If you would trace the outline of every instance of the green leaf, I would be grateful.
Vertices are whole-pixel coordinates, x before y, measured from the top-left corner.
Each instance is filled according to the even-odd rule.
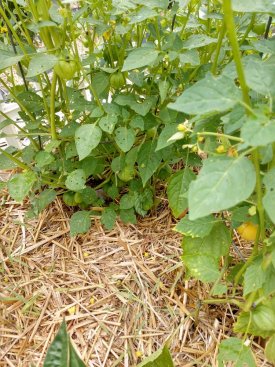
[[[229,249],[231,242],[231,238],[230,233],[226,226],[221,222],[214,225],[210,233],[203,238],[184,237],[182,244],[183,252],[182,260],[184,264],[188,269],[190,274],[194,277],[204,282],[214,282],[220,277],[219,266],[220,257],[228,254]]]
[[[247,85],[253,90],[257,93],[264,95],[269,95],[275,96],[275,58],[274,56],[265,61],[260,58],[250,57],[245,64],[245,73]]]
[[[118,121],[118,119],[116,115],[109,115],[102,117],[99,122],[99,125],[102,130],[110,134],[112,133],[114,129],[116,124]]]
[[[269,0],[247,0],[243,1],[237,0],[233,0],[232,2],[232,6],[235,11],[240,12],[255,12],[270,13],[274,13],[275,15],[275,3]]]
[[[158,84],[158,85],[161,101],[162,104],[164,102],[166,98],[170,87],[170,83],[168,81],[164,80],[160,80]]]
[[[120,127],[115,130],[115,141],[119,147],[123,152],[128,152],[132,147],[135,141],[135,134],[133,129],[132,128]]]
[[[244,344],[244,341],[237,338],[232,337],[222,341],[219,347],[218,362],[218,367],[224,367],[224,362],[234,362],[234,367],[257,367],[252,352],[249,347]]]
[[[159,136],[157,143],[156,151],[160,150],[174,143],[174,141],[167,141],[177,132],[177,128],[178,124],[167,124],[162,130]]]
[[[107,73],[103,72],[97,72],[97,73],[93,75],[91,84],[92,84],[93,89],[96,91],[98,96],[104,95],[107,94],[109,86],[109,76]]]
[[[55,200],[56,196],[56,192],[52,189],[46,189],[40,193],[32,202],[32,204],[34,208],[35,213],[37,214],[43,211],[49,204]]]
[[[3,154],[0,154],[0,170],[7,170],[14,169],[16,166],[16,164],[11,160]],[[16,150],[15,148],[10,146],[11,147],[6,148],[5,151],[10,154],[13,154]]]
[[[202,115],[211,112],[222,112],[234,107],[241,99],[241,92],[235,85],[234,81],[225,76],[215,77],[207,75],[207,77],[199,81],[191,87],[184,91],[182,95],[178,97],[174,103],[170,103],[168,107],[175,110],[193,115]]]
[[[35,159],[36,165],[37,167],[42,168],[50,164],[54,161],[54,157],[51,153],[44,151],[40,151],[35,155]]]
[[[198,237],[202,238],[210,234],[214,224],[218,222],[219,221],[212,216],[209,216],[192,221],[190,220],[188,215],[185,216],[185,217],[181,219],[179,223],[176,226],[174,230],[184,235],[192,237]]]
[[[94,124],[87,124],[82,126],[81,126],[76,130],[75,134],[75,138],[76,148],[79,156],[79,160],[81,160],[88,156],[94,148],[96,148],[100,142],[102,134],[102,133],[101,129]]]
[[[171,176],[171,178],[168,183],[167,192],[168,197],[169,205],[172,210],[173,214],[176,218],[185,211],[188,207],[187,193],[188,193],[189,186],[192,180],[194,180],[196,176],[192,171],[188,169],[184,169]]]
[[[275,335],[274,335],[270,337],[270,338],[267,342],[265,348],[265,355],[268,361],[274,364],[275,364]]]
[[[146,47],[139,47],[141,48],[137,48],[130,52],[124,63],[122,70],[122,72],[140,68],[147,66],[152,64],[157,60],[159,52],[156,50],[152,48]]]
[[[57,62],[58,62],[58,58],[55,55],[51,54],[39,53],[32,57],[30,61],[27,74],[26,76],[29,78],[36,76],[49,70],[54,67]]]
[[[143,186],[145,186],[147,182],[152,176],[159,166],[160,163],[162,159],[162,156],[160,152],[155,152],[156,146],[156,142],[154,141],[148,141],[144,143],[143,143],[140,148],[138,154],[137,163],[138,161],[138,167],[141,179],[142,179]]]
[[[210,44],[218,42],[217,41],[217,39],[210,37],[204,34],[192,34],[188,39],[183,42],[182,48],[185,49],[196,49],[200,47],[206,46]]]
[[[91,227],[91,223],[90,212],[88,211],[79,211],[75,213],[74,213],[71,218],[70,221],[70,234],[72,237],[77,235],[78,234],[86,233],[90,228]]]
[[[235,333],[248,333],[253,335],[254,336],[259,336],[263,338],[265,338],[271,335],[274,331],[267,330],[263,330],[256,326],[252,318],[252,313],[250,312],[246,312],[242,311],[238,316],[237,320],[238,321],[234,323],[234,329],[233,329]]]
[[[263,198],[263,206],[273,223],[275,223],[275,210],[274,212],[275,204],[275,168],[272,168],[264,177],[263,182],[265,186],[266,190],[265,194]]]
[[[135,224],[137,223],[137,221],[134,209],[132,208],[130,209],[124,209],[120,210],[120,217],[123,222],[123,223],[128,224],[128,223]]]
[[[275,120],[269,120],[266,116],[262,115],[262,116],[253,117],[249,117],[241,129],[241,137],[247,145],[258,147],[256,146],[264,146],[275,141]]]
[[[0,55],[0,70],[2,70],[14,65],[18,63],[24,56],[25,55],[16,55],[13,53],[8,52],[3,50],[1,50]]]
[[[255,171],[251,161],[245,157],[240,157],[236,159],[228,157],[215,157],[206,159],[200,172],[196,180],[190,184],[188,199],[189,207],[189,216],[191,220],[194,220],[222,210],[228,209],[247,199],[252,193],[255,187],[256,179]]]
[[[25,197],[27,196],[34,184],[37,180],[37,177],[35,173],[31,171],[27,171],[27,172],[16,174],[11,177],[11,178],[8,182],[8,187],[9,193],[14,200],[18,202],[22,202]]]
[[[263,269],[262,266],[261,261],[257,261],[248,267],[245,272],[244,277],[244,296],[245,296],[250,293],[256,291],[261,288],[266,278],[266,274]],[[254,275],[257,274],[257,276]]]
[[[165,346],[154,353],[150,356],[144,359],[137,367],[174,367],[174,365],[168,348],[165,344]]]
[[[85,171],[82,169],[78,169],[76,170],[75,170],[68,175],[66,179],[65,184],[68,189],[72,191],[79,191],[84,189],[85,188],[86,178]]]
[[[181,64],[191,64],[189,65],[195,66],[200,65],[200,59],[198,51],[194,49],[192,49],[180,54],[179,56]]]
[[[153,18],[154,17],[158,15],[159,14],[155,11],[151,9],[146,7],[142,7],[135,15],[131,16],[131,20],[130,20],[129,24],[136,24],[141,22],[147,19]]]
[[[127,209],[133,208],[135,204],[136,196],[137,194],[135,192],[131,192],[131,193],[126,194],[121,197],[120,202],[120,209],[124,210]]]
[[[114,209],[110,208],[106,208],[103,212],[101,218],[101,222],[107,230],[112,230],[115,224],[116,218],[116,213]]]
[[[57,334],[49,348],[46,355],[45,361],[42,367],[85,367],[84,363],[80,359],[74,349],[70,341],[69,336],[67,333],[65,321],[63,321]]]

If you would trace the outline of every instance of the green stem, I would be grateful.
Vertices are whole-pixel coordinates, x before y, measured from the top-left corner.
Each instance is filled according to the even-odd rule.
[[[226,29],[224,22],[223,23],[220,30],[217,44],[215,57],[214,58],[213,64],[211,70],[214,76],[217,72],[217,66],[219,57],[222,44]]]
[[[53,140],[57,140],[57,136],[55,122],[55,93],[57,81],[57,76],[55,72],[54,71],[53,75],[51,87],[50,102],[50,121],[51,135]]]
[[[21,161],[9,153],[4,150],[5,149],[0,148],[0,152],[5,156],[16,164],[16,165],[24,170],[31,170],[29,169],[31,168],[26,165]]]
[[[219,137],[223,137],[233,141],[236,141],[242,143],[244,142],[243,139],[229,135],[220,133],[208,132],[200,132],[196,134],[199,136],[215,136],[219,138]]]
[[[239,301],[235,299],[231,299],[232,298],[228,299],[210,299],[202,300],[201,302],[204,304],[224,304],[228,303],[237,305],[238,307],[242,307],[242,303]]]
[[[231,3],[231,0],[223,0],[223,9],[225,24],[226,24],[228,37],[231,45],[234,59],[239,80],[243,96],[243,101],[251,108],[251,103],[248,91],[248,88],[245,80],[245,76],[241,60],[241,55],[239,47],[234,19]]]

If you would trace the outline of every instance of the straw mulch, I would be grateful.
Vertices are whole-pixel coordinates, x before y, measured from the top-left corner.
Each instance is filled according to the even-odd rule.
[[[136,366],[143,358],[158,349],[167,340],[176,366],[217,366],[218,345],[221,340],[232,335],[232,326],[237,311],[228,305],[201,307],[195,323],[195,311],[199,299],[206,298],[209,288],[193,280],[185,281],[180,248],[181,236],[171,230],[174,225],[165,201],[161,202],[162,209],[143,219],[136,226],[117,223],[116,228],[109,232],[105,231],[96,217],[89,233],[72,239],[69,235],[68,220],[71,213],[58,199],[36,219],[28,222],[23,219],[27,208],[14,203],[8,196],[2,196],[0,210],[0,258],[1,262],[0,293],[0,367],[19,367],[42,366],[46,352],[64,317],[74,346],[89,367]],[[263,348],[255,343],[254,350],[258,360],[258,366],[270,366],[263,358]]]

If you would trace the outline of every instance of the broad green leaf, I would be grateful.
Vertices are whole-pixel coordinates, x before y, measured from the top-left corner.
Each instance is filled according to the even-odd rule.
[[[252,317],[251,316],[251,312],[246,312],[242,311],[238,316],[237,320],[234,324],[234,329],[233,329],[235,333],[248,333],[253,335],[254,336],[259,336],[263,338],[265,338],[271,335],[274,331],[263,330],[258,327],[253,321]]]
[[[246,81],[248,86],[257,93],[264,95],[269,95],[275,96],[275,58],[274,56],[265,61],[260,58],[256,58],[252,57],[248,58],[244,66],[245,70]]]
[[[219,221],[213,217],[215,216],[209,216],[192,221],[190,220],[188,215],[185,216],[185,217],[181,219],[179,223],[176,226],[174,230],[184,235],[192,237],[198,237],[202,238],[206,236],[210,233],[212,229],[214,224],[218,222]]]
[[[240,339],[234,337],[230,337],[230,338],[222,341],[219,347],[218,362],[218,367],[223,367],[225,366],[224,362],[234,362],[234,367],[257,367],[255,361],[254,357],[250,348],[244,344],[244,341]]]
[[[177,128],[178,124],[167,124],[163,129],[160,134],[158,139],[157,144],[156,151],[160,150],[174,143],[174,141],[168,140],[177,132]]]
[[[267,342],[265,348],[265,355],[268,361],[274,364],[275,364],[275,335],[274,335],[270,337],[270,338]]]
[[[161,103],[163,103],[164,102],[166,98],[170,87],[170,83],[168,81],[164,80],[160,80],[158,84],[159,91],[160,95]]]
[[[75,138],[76,148],[79,156],[79,160],[81,160],[88,156],[94,148],[96,148],[100,142],[102,134],[102,133],[101,129],[94,124],[87,124],[82,126],[81,126],[76,130],[75,134]]]
[[[130,20],[129,24],[136,24],[141,22],[147,19],[153,18],[154,17],[158,15],[159,14],[155,11],[147,7],[142,7],[137,13],[131,16],[131,20]]]
[[[263,182],[265,186],[266,190],[265,194],[263,198],[263,202],[264,208],[269,216],[273,223],[275,223],[275,209],[274,211],[275,205],[275,168],[272,168],[264,177]]]
[[[188,39],[183,42],[182,48],[185,49],[196,49],[200,47],[206,46],[210,44],[218,42],[217,41],[217,39],[210,37],[204,34],[193,34],[195,35],[191,35]]]
[[[237,0],[233,0],[232,2],[232,6],[235,11],[240,12],[255,12],[270,13],[274,13],[275,15],[275,4],[273,1],[269,0],[247,0],[243,1]]]
[[[154,353],[141,362],[137,367],[174,367],[174,365],[168,348],[165,344],[165,346]]]
[[[4,154],[0,154],[0,170],[7,170],[14,169],[16,166],[16,164],[6,156]],[[15,153],[13,152],[17,150],[13,147],[9,147],[5,149],[6,152],[10,154]]]
[[[182,244],[183,252],[182,259],[184,264],[188,269],[189,273],[194,277],[204,282],[213,282],[220,277],[219,266],[220,257],[228,254],[229,248],[231,243],[231,239],[229,231],[225,225],[221,222],[215,224],[209,234],[203,238],[184,237]]]
[[[79,211],[75,213],[74,213],[70,219],[70,234],[72,237],[77,235],[78,234],[86,233],[90,228],[91,226],[91,220],[89,211]]]
[[[130,52],[124,63],[122,70],[123,72],[144,67],[152,64],[156,61],[158,57],[159,51],[156,50],[152,48],[146,47],[140,47],[142,48],[137,48]]]
[[[134,209],[132,208],[130,209],[121,209],[119,213],[120,215],[120,217],[123,222],[123,223],[128,224],[128,223],[135,224],[137,223],[137,221]]]
[[[211,112],[222,112],[234,107],[241,99],[241,92],[235,85],[234,81],[225,76],[215,77],[207,75],[207,77],[199,81],[191,87],[184,91],[182,95],[178,97],[174,103],[170,103],[168,107],[175,110],[193,115],[202,115]]]
[[[85,189],[86,178],[85,171],[82,169],[76,169],[68,175],[66,179],[65,184],[68,189],[72,191],[79,191]]]
[[[34,184],[37,180],[37,178],[36,174],[32,171],[28,171],[26,172],[13,175],[9,181],[8,182],[8,187],[9,193],[14,200],[18,202],[22,202],[25,197],[27,196]]]
[[[114,129],[116,124],[118,121],[118,119],[116,115],[109,115],[102,117],[99,122],[99,125],[102,130],[110,134],[112,133]]]
[[[24,56],[25,55],[16,55],[13,53],[8,52],[3,50],[1,50],[0,55],[0,70],[3,70],[18,63]]]
[[[105,208],[105,209],[102,214],[101,218],[101,222],[107,230],[112,230],[115,224],[116,218],[116,213],[114,209],[110,208]]]
[[[29,64],[28,71],[26,76],[30,78],[36,76],[53,68],[58,61],[58,59],[55,55],[51,54],[37,53],[39,54],[37,54],[31,58],[31,60]]]
[[[195,66],[200,65],[200,59],[198,51],[194,49],[190,49],[192,50],[187,50],[186,52],[182,53],[179,55],[180,61],[183,64],[191,64],[189,65]]]
[[[158,8],[167,9],[167,8],[169,4],[169,0],[134,0],[134,1],[136,4],[145,5],[150,8]]]
[[[263,39],[253,43],[253,47],[258,51],[260,52],[274,55],[275,53],[275,40],[274,38],[272,39]]]
[[[69,336],[67,333],[65,321],[63,321],[57,334],[49,348],[47,352],[43,367],[85,367],[84,363],[80,359],[74,349],[70,341]]]
[[[247,268],[244,275],[244,296],[245,296],[250,293],[256,291],[261,288],[265,280],[266,276],[266,275],[262,267],[261,261],[258,260]],[[254,275],[257,274],[257,276]]]
[[[109,76],[107,73],[103,72],[97,72],[97,73],[93,75],[91,85],[92,83],[92,86],[97,93],[98,96],[106,94],[108,92],[109,84]]]
[[[136,196],[137,194],[134,192],[130,192],[132,193],[128,193],[122,196],[120,200],[120,209],[124,210],[128,209],[133,208],[135,204]]]
[[[260,115],[255,117],[249,117],[241,129],[241,137],[247,145],[258,147],[256,146],[264,146],[275,141],[275,120],[269,120],[268,116]]]
[[[191,170],[187,169],[183,169],[172,176],[168,183],[167,192],[168,197],[169,205],[172,210],[173,214],[176,218],[180,216],[188,207],[187,193],[188,193],[189,186],[192,180],[194,180],[196,176]]]
[[[228,209],[247,199],[253,192],[256,181],[255,171],[252,163],[248,158],[244,157],[235,158],[225,157],[216,157],[206,159],[200,172],[196,180],[190,184],[188,199],[189,207],[189,216],[190,220],[194,220],[222,210]]]
[[[55,200],[56,196],[56,192],[52,189],[46,189],[40,193],[32,202],[33,207],[36,214],[37,214],[43,211],[49,204]]]
[[[119,147],[123,152],[128,152],[132,147],[135,141],[135,134],[133,129],[132,128],[120,127],[115,130],[115,141]]]
[[[138,161],[138,167],[141,179],[142,179],[143,186],[145,186],[147,182],[152,176],[159,166],[160,163],[162,159],[162,156],[160,152],[155,152],[156,146],[156,142],[154,141],[148,141],[144,143],[143,143],[140,148],[138,154],[137,163]]]
[[[54,157],[51,153],[44,151],[40,151],[36,154],[35,158],[36,166],[40,168],[42,168],[50,164],[54,161]]]

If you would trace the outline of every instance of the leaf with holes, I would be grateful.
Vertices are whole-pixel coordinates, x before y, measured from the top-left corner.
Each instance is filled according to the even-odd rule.
[[[82,126],[81,126],[76,130],[75,135],[75,142],[77,151],[79,156],[79,160],[81,160],[88,156],[94,148],[96,148],[100,142],[102,134],[102,133],[101,129],[94,124],[87,124]]]

